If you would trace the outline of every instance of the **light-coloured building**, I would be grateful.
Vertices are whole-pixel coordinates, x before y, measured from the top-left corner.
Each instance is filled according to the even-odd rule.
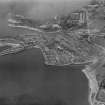
[[[105,0],[96,0],[101,4],[105,4]]]
[[[95,2],[101,5],[105,5],[105,0],[93,0],[93,2]]]
[[[88,20],[87,15],[87,11],[85,10],[80,10],[76,11],[72,13],[72,16],[73,18],[74,16],[73,21],[77,21],[80,25],[81,24],[87,23],[87,18]]]
[[[81,24],[86,23],[87,23],[87,12],[85,11],[81,11],[80,14],[80,20],[79,20]]]

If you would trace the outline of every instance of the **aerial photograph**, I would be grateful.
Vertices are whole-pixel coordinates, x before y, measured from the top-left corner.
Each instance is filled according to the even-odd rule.
[[[105,0],[0,0],[0,105],[105,105]]]

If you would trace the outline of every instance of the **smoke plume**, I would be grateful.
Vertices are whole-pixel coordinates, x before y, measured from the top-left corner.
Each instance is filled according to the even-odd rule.
[[[65,14],[69,13],[69,12],[82,7],[82,6],[87,5],[87,3],[91,0],[8,0],[8,3],[7,0],[0,0],[0,36],[5,35],[9,34],[8,33],[8,21],[7,23],[8,17],[8,13],[10,12],[14,14],[18,14],[26,16],[36,20],[46,20],[46,19],[54,17],[56,15]]]
[[[46,19],[56,16],[54,15],[66,14],[76,9],[78,9],[82,7],[87,4],[90,0],[21,0],[23,1],[19,0],[10,0],[11,2],[10,9],[11,7],[11,12],[15,13],[19,13],[23,15],[27,15],[27,16],[32,18],[35,19]]]

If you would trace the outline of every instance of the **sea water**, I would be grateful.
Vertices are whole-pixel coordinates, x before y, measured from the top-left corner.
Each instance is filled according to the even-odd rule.
[[[46,102],[48,101],[48,102],[52,103],[54,99],[63,100],[68,104],[66,105],[89,105],[88,102],[88,81],[87,79],[81,70],[83,69],[83,66],[77,65],[72,65],[60,67],[56,66],[49,66],[44,64],[44,58],[40,50],[41,49],[32,49],[22,52],[8,55],[0,57],[0,98],[5,97],[18,96],[22,94],[33,94]]]

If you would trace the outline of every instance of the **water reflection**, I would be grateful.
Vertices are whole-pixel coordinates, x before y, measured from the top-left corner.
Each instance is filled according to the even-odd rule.
[[[44,64],[44,60],[40,50],[38,49],[32,49],[32,50],[19,53],[20,54],[15,54],[7,55],[3,57],[0,57],[0,93],[1,91],[0,95],[3,96],[14,96],[26,93],[31,93],[39,97],[41,97],[41,99],[48,100],[48,99],[51,100],[52,98],[50,97],[55,97],[62,100],[66,101],[68,104],[69,105],[88,105],[87,98],[88,89],[88,85],[87,80],[84,74],[80,71],[83,67],[81,66],[68,66],[60,67],[52,66],[48,66]]]

